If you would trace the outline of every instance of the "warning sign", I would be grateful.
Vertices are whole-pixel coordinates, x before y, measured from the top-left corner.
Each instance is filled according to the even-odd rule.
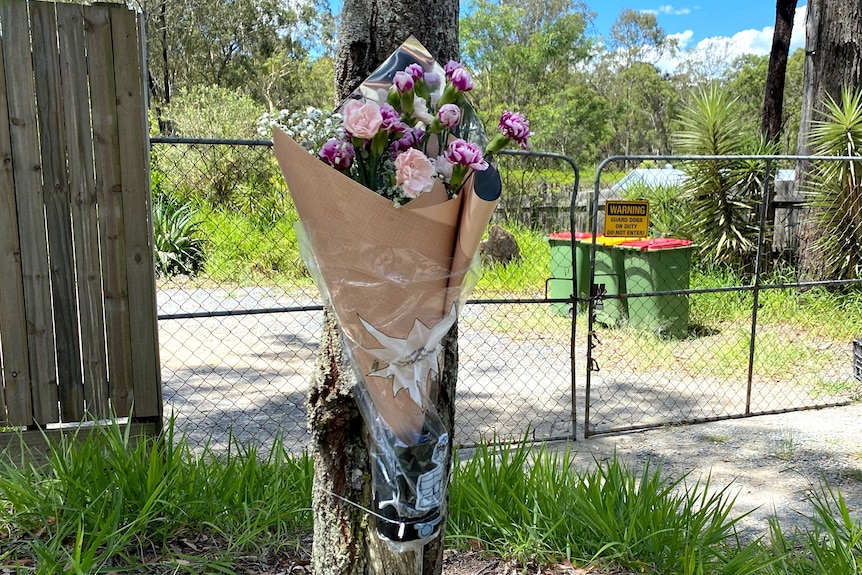
[[[608,200],[605,204],[605,216],[604,235],[611,237],[629,237],[638,238],[647,236],[649,224],[649,201],[628,201]]]

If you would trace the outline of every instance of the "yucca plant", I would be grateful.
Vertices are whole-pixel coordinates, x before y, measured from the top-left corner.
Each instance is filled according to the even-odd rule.
[[[200,222],[191,204],[182,204],[163,196],[156,196],[153,206],[153,218],[156,272],[162,276],[171,276],[181,274],[192,274],[200,268],[204,256],[202,241],[199,235]]]
[[[807,247],[803,257],[815,259],[823,279],[853,279],[862,278],[862,92],[853,93],[844,89],[839,103],[829,98],[822,113],[823,118],[812,123],[811,138],[814,154],[821,156],[860,156],[860,161],[823,161],[813,163],[804,191],[808,206],[811,210],[815,228],[812,241]]]
[[[690,205],[690,216],[686,228],[693,240],[700,246],[702,257],[711,262],[750,266],[756,250],[759,228],[758,208],[762,195],[763,179],[766,175],[763,163],[728,159],[688,162],[680,168],[687,174],[683,184],[683,192]],[[730,156],[772,153],[774,147],[761,139],[746,137],[744,120],[737,111],[736,100],[714,85],[699,94],[680,117],[680,128],[675,137],[676,153],[691,155]]]

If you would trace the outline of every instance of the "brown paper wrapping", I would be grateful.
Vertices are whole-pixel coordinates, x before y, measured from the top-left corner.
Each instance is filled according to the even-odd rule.
[[[397,436],[405,440],[421,430],[426,407],[414,401],[406,389],[393,390],[393,378],[369,374],[382,371],[387,366],[367,351],[386,347],[365,327],[369,325],[389,338],[407,339],[417,320],[430,330],[448,316],[459,299],[460,289],[497,202],[487,201],[474,194],[470,180],[455,198],[449,199],[441,182],[433,190],[399,207],[324,163],[276,127],[273,136],[275,155],[297,209],[330,300],[343,331],[350,341],[352,355],[381,417]],[[436,397],[436,378],[419,382],[426,397]]]

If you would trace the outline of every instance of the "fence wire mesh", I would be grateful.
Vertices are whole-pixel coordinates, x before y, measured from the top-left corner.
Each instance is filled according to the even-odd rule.
[[[279,435],[289,447],[299,450],[307,444],[305,401],[319,343],[323,312],[316,291],[300,258],[292,227],[297,218],[268,142],[152,139],[155,238],[157,247],[159,326],[166,414],[175,418],[177,427],[193,445],[225,446],[231,435],[242,442],[266,445]],[[571,357],[571,321],[565,310],[548,304],[549,233],[569,229],[569,209],[576,172],[566,158],[516,154],[499,158],[505,194],[485,246],[482,278],[459,320],[459,376],[456,404],[456,441],[468,445],[487,438],[514,439],[570,436],[573,432]]]
[[[853,341],[862,331],[862,202],[850,159],[811,159],[812,174],[837,173],[835,178],[811,178],[796,183],[791,168],[798,157],[696,158],[613,158],[600,167],[591,203],[584,202],[586,232],[602,232],[610,216],[604,205],[609,198],[650,201],[648,236],[675,239],[620,243],[621,238],[589,238],[575,247],[586,267],[580,306],[585,312],[578,320],[590,339],[586,374],[586,435],[682,422],[698,421],[825,406],[858,398],[861,382],[853,376]]]

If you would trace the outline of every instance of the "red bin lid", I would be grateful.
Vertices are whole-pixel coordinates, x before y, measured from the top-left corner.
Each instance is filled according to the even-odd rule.
[[[549,239],[560,239],[571,240],[573,234],[570,232],[559,232],[548,235]],[[589,232],[575,232],[574,235],[575,239],[579,239],[592,238],[592,234]]]
[[[620,244],[620,247],[635,248],[644,251],[652,251],[666,249],[672,249],[690,246],[692,242],[689,240],[674,238],[652,238],[654,239],[629,241]]]

